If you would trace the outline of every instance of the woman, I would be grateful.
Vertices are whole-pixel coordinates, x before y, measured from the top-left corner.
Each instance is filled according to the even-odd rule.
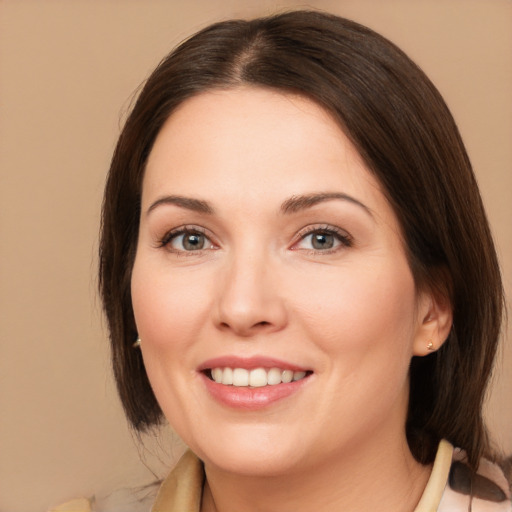
[[[310,510],[370,510],[393,511],[510,510],[510,494],[500,469],[484,459],[492,457],[482,417],[482,401],[497,347],[503,302],[499,268],[477,186],[456,125],[440,95],[423,73],[393,44],[363,26],[327,14],[299,11],[256,20],[223,22],[204,29],[172,52],[150,76],[123,130],[113,158],[105,194],[100,255],[100,285],[111,336],[114,370],[125,411],[134,428],[142,432],[166,418],[191,449],[163,484],[153,511]]]

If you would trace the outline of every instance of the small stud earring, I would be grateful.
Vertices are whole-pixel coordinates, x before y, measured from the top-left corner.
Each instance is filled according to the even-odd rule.
[[[427,345],[427,349],[428,351],[432,351],[434,350],[434,346],[432,340],[429,340]]]
[[[137,337],[136,341],[132,344],[132,347],[135,348],[139,348],[141,345],[141,341],[140,337]]]

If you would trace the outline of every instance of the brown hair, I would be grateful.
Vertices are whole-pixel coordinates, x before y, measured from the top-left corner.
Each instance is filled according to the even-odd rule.
[[[411,267],[418,287],[426,287],[449,299],[453,307],[454,325],[446,343],[432,355],[412,359],[407,434],[412,453],[422,463],[432,462],[437,443],[442,437],[467,450],[472,468],[489,447],[482,417],[482,403],[495,356],[501,324],[503,293],[498,263],[486,217],[471,166],[455,123],[441,96],[423,72],[397,47],[371,30],[346,19],[319,12],[297,11],[249,21],[226,21],[209,26],[185,42],[164,59],[148,79],[122,131],[112,161],[104,197],[100,254],[100,288],[110,331],[114,374],[128,419],[136,429],[143,430],[162,421],[162,414],[149,383],[140,353],[131,346],[137,336],[130,295],[130,279],[137,243],[141,190],[145,164],[159,130],[178,105],[191,96],[216,88],[230,88],[245,84],[299,93],[322,106],[338,121],[380,183],[401,224]]]

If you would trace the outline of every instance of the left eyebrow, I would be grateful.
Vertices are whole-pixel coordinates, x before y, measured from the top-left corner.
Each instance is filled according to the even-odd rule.
[[[169,204],[200,213],[210,215],[214,214],[214,209],[208,202],[198,199],[176,195],[162,197],[151,204],[146,213],[147,216],[149,214],[160,205],[167,205]]]
[[[343,193],[331,192],[327,192],[325,193],[317,193],[293,196],[282,203],[281,208],[281,212],[285,214],[289,214],[310,208],[320,203],[332,200],[341,200],[350,202],[360,207],[369,215],[373,218],[372,211],[364,204],[352,196]]]

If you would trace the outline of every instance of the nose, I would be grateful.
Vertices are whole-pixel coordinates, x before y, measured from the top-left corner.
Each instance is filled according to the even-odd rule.
[[[230,261],[225,272],[218,276],[220,281],[217,294],[216,321],[217,328],[225,331],[229,331],[240,337],[248,337],[276,332],[284,328],[287,322],[287,313],[284,300],[280,292],[278,274],[273,264],[263,255],[258,256],[253,254],[251,256],[241,257]]]

